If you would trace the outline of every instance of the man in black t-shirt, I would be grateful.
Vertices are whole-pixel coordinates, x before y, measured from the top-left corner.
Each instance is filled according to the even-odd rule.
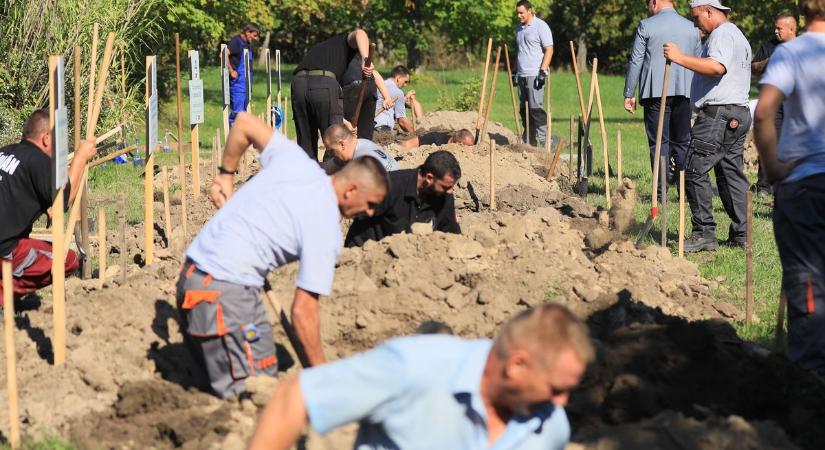
[[[311,158],[318,160],[318,137],[333,123],[343,123],[344,117],[342,88],[340,84],[353,57],[360,55],[361,74],[365,79],[373,76],[374,65],[364,65],[369,55],[369,39],[367,33],[360,28],[348,33],[338,34],[312,47],[303,58],[296,68],[292,82],[292,105],[298,143]]]
[[[50,210],[55,194],[51,172],[52,137],[49,124],[49,111],[39,110],[33,113],[25,123],[21,142],[0,148],[0,227],[0,259],[12,260],[14,296],[19,298],[51,284],[52,255],[50,242],[28,239],[34,222],[42,213],[53,214]],[[83,142],[75,152],[68,174],[68,181],[64,189],[65,209],[69,206],[76,196],[76,191],[71,187],[79,184],[85,166],[95,154],[94,140]],[[66,257],[65,269],[68,276],[79,268],[79,261],[75,252],[69,251]],[[0,294],[0,306],[3,299]]]
[[[453,189],[461,175],[461,169],[454,155],[446,151],[438,151],[431,154],[418,169],[399,170],[390,172],[390,191],[376,208],[373,217],[356,218],[348,231],[345,242],[346,247],[361,246],[370,240],[380,240],[387,236],[404,232],[411,233],[413,224],[420,223],[430,224],[433,231],[439,231],[459,234],[461,230],[456,218],[454,202]]]
[[[356,128],[358,138],[372,140],[374,132],[374,121],[377,92],[382,92],[385,98],[390,100],[384,104],[391,108],[392,103],[383,79],[378,72],[374,71],[372,77],[364,79],[361,68],[361,59],[359,54],[355,54],[351,60],[341,82],[343,93],[343,102],[344,118]],[[355,110],[357,105],[357,99],[360,92],[362,83],[366,83],[365,93],[362,103],[358,123],[354,123]]]
[[[418,136],[412,138],[401,143],[401,146],[407,148],[413,148],[426,145],[434,145],[439,146],[453,143],[457,143],[469,146],[474,145],[474,136],[468,129],[462,129],[455,132],[431,132]]]
[[[257,26],[253,24],[245,24],[242,29],[241,32],[230,40],[227,46],[230,54],[229,60],[230,84],[230,110],[229,123],[231,127],[234,123],[235,117],[240,112],[246,111],[250,98],[249,92],[247,92],[247,85],[251,86],[251,80],[246,80],[247,70],[247,65],[250,78],[252,77],[251,65],[253,60],[253,55],[251,45],[252,42],[257,40],[259,35],[259,30]],[[244,50],[248,50],[248,59],[244,61],[243,56]]]

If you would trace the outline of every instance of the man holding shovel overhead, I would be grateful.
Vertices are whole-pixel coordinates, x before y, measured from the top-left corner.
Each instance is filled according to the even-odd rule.
[[[520,111],[522,122],[526,124],[527,119],[523,105],[528,102],[530,130],[526,129],[523,138],[523,142],[528,142],[532,145],[543,145],[546,138],[547,128],[546,124],[547,118],[546,112],[543,108],[543,91],[547,78],[554,50],[552,33],[547,23],[533,14],[532,4],[527,0],[519,0],[516,10],[519,23],[516,30],[516,41],[518,49],[517,58],[517,83],[520,100]]]
[[[788,357],[803,368],[825,377],[825,236],[825,129],[822,124],[825,113],[825,77],[821,74],[825,61],[825,0],[800,0],[800,13],[806,18],[806,33],[791,42],[784,43],[776,49],[760,82],[760,96],[755,115],[755,140],[766,176],[775,188],[774,230],[783,270],[782,288],[788,304]],[[776,116],[784,104],[784,117],[780,134],[775,127]]]
[[[258,293],[271,269],[300,260],[292,311],[294,330],[310,366],[326,362],[320,339],[319,313],[319,296],[331,294],[335,263],[342,246],[340,217],[372,216],[375,205],[380,203],[388,189],[387,173],[377,160],[370,158],[356,159],[330,177],[297,146],[250,114],[240,113],[229,134],[219,172],[210,190],[212,201],[221,209],[204,226],[187,251],[177,286],[177,297],[184,333],[197,361],[206,369],[214,393],[224,398],[240,392],[247,377],[257,374],[276,375],[277,363],[271,329]],[[260,152],[261,171],[247,182],[233,195],[233,177],[243,152],[252,145]]]
[[[717,0],[692,0],[691,12],[698,29],[709,35],[699,58],[683,53],[675,42],[664,45],[664,54],[667,59],[694,72],[691,90],[691,101],[698,112],[691,134],[691,140],[686,159],[686,196],[691,208],[692,233],[683,246],[686,253],[718,249],[715,223],[712,212],[713,193],[709,175],[710,169],[715,169],[718,190],[725,210],[731,220],[727,244],[743,248],[746,240],[746,197],[748,182],[743,170],[744,142],[752,121],[748,105],[751,74],[751,47],[742,32],[726,18],[730,8],[724,6]]]
[[[230,40],[227,46],[230,54],[229,61],[230,83],[230,113],[229,120],[230,126],[232,126],[238,113],[246,110],[249,103],[250,94],[247,90],[247,67],[252,64],[253,58],[251,43],[258,39],[259,31],[258,27],[253,24],[247,24],[242,27],[241,32]],[[248,60],[244,60],[244,50],[248,50]],[[248,74],[252,74],[251,67],[249,67]]]
[[[650,17],[641,21],[637,28],[628,66],[624,91],[624,107],[630,113],[636,113],[636,89],[638,85],[640,103],[644,108],[644,121],[650,149],[651,167],[654,167],[657,128],[666,61],[662,52],[662,46],[668,42],[674,42],[681,48],[695,56],[701,51],[701,43],[698,32],[691,22],[680,15],[675,9],[672,0],[649,0],[648,7]],[[660,157],[664,156],[666,161],[675,160],[677,170],[682,169],[690,140],[691,120],[690,94],[693,72],[677,65],[671,71],[666,103]],[[659,180],[666,186],[668,180]]]

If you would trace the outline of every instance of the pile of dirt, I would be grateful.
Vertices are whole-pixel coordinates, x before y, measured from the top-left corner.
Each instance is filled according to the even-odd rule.
[[[576,442],[586,448],[731,448],[740,442],[748,448],[792,448],[783,432],[799,447],[813,449],[825,438],[817,425],[825,404],[822,386],[781,358],[751,353],[722,319],[742,319],[740,310],[711,296],[721,290],[716,282],[702,278],[695,265],[658,247],[639,249],[620,235],[631,224],[635,190],[631,180],[624,180],[608,212],[561,191],[557,180],[546,181],[546,154],[525,149],[502,151],[496,161],[497,211],[489,211],[489,148],[448,145],[462,166],[463,176],[455,191],[462,236],[417,230],[343,251],[337,264],[333,296],[321,302],[321,334],[328,358],[341,358],[369,348],[393,336],[412,333],[424,319],[444,321],[459,335],[467,337],[492,336],[499,325],[518,311],[549,301],[562,303],[587,320],[600,353],[569,408]],[[174,448],[241,449],[252,431],[256,415],[278,382],[267,378],[252,379],[241,399],[222,401],[198,391],[207,384],[182,341],[173,288],[185,246],[214,211],[205,196],[188,204],[189,230],[185,235],[180,226],[180,205],[172,204],[174,228],[167,240],[158,240],[155,264],[142,264],[142,226],[130,228],[125,246],[128,280],[124,285],[112,280],[102,291],[95,280],[71,280],[67,286],[68,360],[66,367],[53,368],[51,299],[33,301],[14,319],[23,431],[30,434],[56,433],[84,448]],[[277,269],[269,278],[284,308],[290,308],[297,265]],[[310,449],[352,447],[354,426],[321,439],[311,433],[303,444]],[[433,149],[397,149],[402,167],[417,167]],[[278,344],[288,342],[274,313],[266,306]],[[279,353],[280,370],[297,371],[289,353]],[[0,429],[8,429],[7,409],[0,407]],[[122,246],[111,240],[110,265]],[[157,214],[155,227],[163,227],[162,214]],[[737,440],[723,440],[727,432]]]
[[[436,111],[427,113],[418,121],[417,126],[419,130],[445,131],[453,131],[462,129],[466,129],[474,132],[478,116],[476,112],[468,111],[464,112],[452,111]],[[499,145],[515,144],[517,141],[517,136],[509,129],[505,127],[499,122],[490,121],[486,129],[490,139],[495,140]],[[488,138],[484,138],[485,142]]]

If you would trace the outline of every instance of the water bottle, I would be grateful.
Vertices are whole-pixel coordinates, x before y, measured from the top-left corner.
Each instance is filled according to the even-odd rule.
[[[170,150],[168,142],[168,138],[169,132],[168,130],[165,130],[163,142],[162,147],[162,151],[166,153],[168,153]]]

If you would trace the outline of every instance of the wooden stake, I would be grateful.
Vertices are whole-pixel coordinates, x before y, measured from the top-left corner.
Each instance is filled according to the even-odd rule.
[[[57,188],[57,194],[51,207],[53,224],[52,229],[52,247],[53,259],[51,268],[53,300],[53,334],[54,364],[59,367],[65,364],[65,331],[66,327],[65,320],[65,262],[66,248],[64,240],[65,235],[64,226],[64,185]],[[58,56],[49,56],[49,93],[50,125],[51,135],[55,137],[56,129],[56,109],[58,105]],[[55,141],[53,137],[52,142],[52,152],[56,152]]]
[[[509,52],[507,44],[504,44],[504,48],[506,65],[508,76],[508,82],[510,90],[513,108],[514,119],[516,130],[515,130],[518,137],[516,141],[520,141],[522,134],[521,121],[519,120],[518,103],[516,99],[515,89],[512,82],[512,78],[513,76],[510,63]]]
[[[671,61],[666,62],[663,86],[657,129],[652,186],[652,199],[651,216],[655,219],[658,213],[658,200],[659,172],[660,156],[662,144],[663,130],[669,84],[671,65]]]
[[[218,171],[218,166],[222,163],[221,159],[220,150],[221,147],[220,130],[216,128],[216,136],[214,149],[212,157],[213,161],[213,179],[217,177]]]
[[[580,76],[576,54],[573,41],[569,41],[571,53],[573,69],[576,80],[580,106],[582,117],[585,117],[584,121],[589,120],[586,118],[587,112],[585,109],[583,93],[582,85]]]
[[[494,99],[499,65],[502,47],[498,46],[495,64],[493,67],[493,74],[492,83],[484,120],[481,134],[479,138],[480,143],[485,137],[489,139],[487,132],[488,125]]]
[[[183,141],[182,97],[181,78],[180,53],[180,44],[179,33],[175,33],[176,70],[177,96],[178,143],[180,184],[181,188],[181,209],[183,233],[187,236],[187,224],[188,220],[187,213],[186,182],[185,155],[183,149]]]
[[[524,104],[525,116],[525,128],[526,132],[525,137],[526,137],[525,144],[531,145],[531,138],[530,125],[529,106],[529,102],[525,100]]]
[[[545,146],[546,152],[549,158],[552,142],[552,119],[551,96],[551,81],[548,74],[548,78],[546,79],[545,92],[546,123]]]
[[[105,281],[105,275],[107,263],[106,259],[107,259],[108,250],[106,240],[106,233],[107,229],[106,224],[106,208],[102,205],[98,210],[98,222],[97,227],[98,227],[99,265],[99,284],[98,282],[99,289],[103,289]]]
[[[7,388],[9,403],[9,421],[10,425],[9,436],[9,441],[12,449],[18,449],[20,446],[20,423],[18,409],[18,396],[16,372],[16,351],[14,339],[14,331],[15,327],[14,320],[15,315],[14,310],[12,270],[12,262],[9,260],[2,260],[2,274],[4,309],[4,321],[6,360],[7,384]]]
[[[148,156],[146,160],[144,179],[144,260],[147,266],[154,263],[154,172],[155,148],[149,148],[153,144],[149,138],[149,125],[147,120],[147,130],[146,143]],[[150,98],[154,93],[152,87],[156,80],[152,80],[152,76],[157,73],[155,68],[153,72],[153,64],[157,64],[155,56],[146,56],[146,85],[145,89],[146,109],[148,112],[150,108]],[[181,147],[182,135],[178,134],[179,150]],[[182,187],[182,191],[185,191],[185,183]]]
[[[94,136],[94,129],[90,129],[91,125],[91,118],[93,114],[95,99],[95,81],[97,62],[97,53],[99,29],[99,23],[94,23],[93,28],[92,43],[90,59],[89,80],[89,89],[87,103],[87,107],[86,138],[89,139]]]
[[[617,160],[618,158],[617,165],[617,186],[622,183],[623,175],[622,168],[623,170],[622,163],[623,163],[622,156],[622,137],[621,130],[617,130]]]
[[[679,176],[679,232],[678,255],[680,257],[684,257],[685,222],[685,171],[680,169]]]
[[[753,320],[753,305],[754,301],[753,296],[754,273],[753,262],[753,229],[752,225],[753,219],[753,193],[749,189],[746,194],[746,199],[747,213],[746,217],[747,221],[746,228],[746,245],[745,249],[746,253],[746,323],[751,324]]]
[[[411,103],[411,113],[412,131],[415,132],[417,128],[416,120],[415,105],[415,100],[413,95],[410,99]]]
[[[123,115],[121,119],[124,123],[126,122],[125,111],[127,101],[126,80],[125,58],[126,56],[125,50],[125,46],[121,45],[120,61],[121,65],[121,89],[122,101]]]
[[[610,185],[609,153],[608,151],[607,132],[604,119],[604,115],[597,73],[594,70],[595,88],[595,92],[599,115],[599,119],[602,141],[604,165],[604,177],[606,202],[607,208],[611,208],[612,204]]]
[[[288,116],[289,102],[285,100],[283,107],[284,120],[283,129],[283,134],[286,139],[290,139],[288,137]]]
[[[195,124],[191,126],[191,137],[192,167],[192,184],[191,188],[195,199],[199,198],[201,191],[200,170],[199,139],[199,124]]]
[[[559,142],[557,144],[556,149],[554,154],[547,174],[546,179],[549,180],[553,177],[564,143],[562,139],[559,139]]]
[[[480,141],[481,126],[483,117],[483,109],[487,85],[487,79],[493,43],[493,39],[489,37],[488,42],[485,66],[483,77],[483,81],[478,112],[478,116],[475,129],[476,133],[475,140],[477,145]]]
[[[569,124],[569,138],[568,147],[569,151],[568,168],[568,180],[572,180],[573,167],[572,162],[573,151],[574,129],[574,119],[571,114]]]
[[[127,278],[127,256],[128,250],[126,240],[126,209],[125,194],[120,192],[118,199],[117,205],[119,245],[120,252],[119,256],[120,272],[120,285],[125,286]]]
[[[222,75],[221,73],[222,80],[222,84],[224,84],[224,71],[228,71],[229,63],[229,52],[226,45],[222,43],[220,52]],[[229,127],[229,104],[224,102],[225,98],[222,101],[224,104],[223,109],[223,127],[224,145],[228,137]],[[228,92],[230,86],[226,85],[222,88]]]
[[[266,99],[265,103],[266,107],[266,115],[265,122],[272,128],[274,128],[274,123],[272,119],[272,75],[271,56],[269,48],[264,48],[263,53],[265,60],[266,75],[267,79]]]
[[[81,141],[81,125],[82,121],[80,116],[81,112],[81,50],[79,45],[74,45],[74,115],[73,119],[75,124],[74,131],[74,150],[78,149]],[[81,192],[80,206],[81,214],[81,246],[84,252],[88,255],[89,251],[89,232],[88,209],[88,187]],[[91,277],[91,264],[88,264],[89,258],[87,257],[83,262],[82,278],[87,279]]]
[[[490,140],[490,203],[490,210],[497,210],[496,200],[496,196],[495,167],[495,162],[496,144],[494,140]]]
[[[167,240],[171,239],[172,231],[170,209],[169,189],[168,172],[168,168],[164,165],[162,168],[163,201],[164,205],[164,223],[167,239]]]
[[[662,200],[661,234],[661,238],[660,242],[662,247],[667,247],[667,241],[668,215],[667,206],[667,192],[666,183],[662,183],[660,189]],[[667,167],[664,156],[662,156],[660,166],[660,175],[664,181],[666,179]]]

